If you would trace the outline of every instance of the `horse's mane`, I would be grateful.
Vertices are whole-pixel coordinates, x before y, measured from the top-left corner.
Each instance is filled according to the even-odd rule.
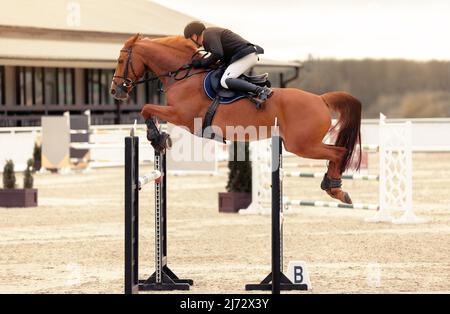
[[[184,51],[187,53],[191,54],[195,53],[196,49],[196,48],[191,41],[181,36],[167,36],[169,37],[164,37],[160,38],[152,39],[152,41],[171,48]]]
[[[138,43],[143,43],[143,44],[151,42],[156,43],[163,46],[177,50],[178,52],[182,52],[190,56],[195,53],[196,49],[193,43],[189,40],[181,36],[170,36],[151,39],[147,37],[143,37],[137,34],[127,40],[124,45],[124,49],[132,47]]]
[[[163,58],[166,67],[170,69],[182,66],[179,64],[188,62],[193,56],[197,50],[197,49],[193,42],[181,36],[172,36],[157,38],[153,38],[153,39],[136,34],[128,39],[125,43],[122,51],[134,47],[139,48],[145,57],[146,49],[151,49],[159,53],[154,53],[152,57],[153,59],[157,58],[159,63]]]

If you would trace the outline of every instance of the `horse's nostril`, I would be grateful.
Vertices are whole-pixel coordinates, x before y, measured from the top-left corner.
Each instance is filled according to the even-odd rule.
[[[113,95],[117,92],[116,91],[115,89],[111,89],[110,93]]]

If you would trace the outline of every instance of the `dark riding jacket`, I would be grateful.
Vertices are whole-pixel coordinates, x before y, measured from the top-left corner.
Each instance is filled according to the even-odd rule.
[[[204,50],[211,54],[208,58],[202,59],[195,66],[202,67],[207,67],[215,63],[220,60],[227,64],[230,64],[243,57],[254,52],[260,54],[264,53],[263,48],[253,44],[244,39],[230,30],[217,27],[206,28],[204,32],[203,43]]]

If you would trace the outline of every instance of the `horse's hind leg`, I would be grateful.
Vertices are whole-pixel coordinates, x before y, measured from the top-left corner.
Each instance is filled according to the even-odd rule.
[[[341,176],[342,178],[341,168],[341,164],[347,152],[347,148],[331,145],[325,145],[330,149],[334,150],[337,156],[335,160],[329,159],[328,169],[326,174],[325,174],[321,184],[321,188],[327,192],[330,196],[343,202],[348,204],[352,204],[352,201],[348,193],[342,190],[342,183]]]
[[[316,159],[329,160],[328,169],[321,184],[321,188],[327,192],[332,197],[350,205],[352,202],[348,193],[342,190],[341,178],[342,174],[340,170],[341,161],[342,161],[346,153],[346,149],[342,147],[338,147],[333,145],[327,145],[321,142],[314,145],[296,146],[285,145],[287,150],[301,157],[305,158]]]

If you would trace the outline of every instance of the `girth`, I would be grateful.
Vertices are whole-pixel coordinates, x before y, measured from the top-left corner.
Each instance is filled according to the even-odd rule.
[[[203,120],[202,129],[202,137],[209,139],[213,139],[223,143],[225,143],[225,140],[220,136],[213,132],[212,127],[211,129],[213,119],[220,103],[220,96],[216,96],[216,97],[209,106],[207,111]]]

